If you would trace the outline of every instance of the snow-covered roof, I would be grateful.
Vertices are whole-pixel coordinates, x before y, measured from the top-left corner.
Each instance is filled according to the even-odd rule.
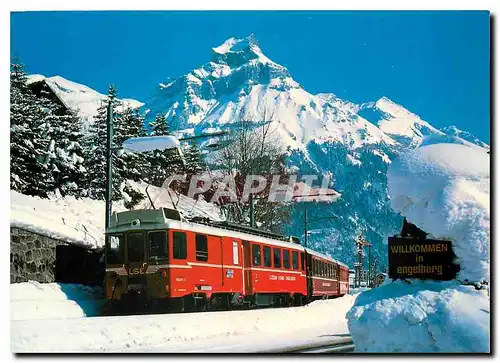
[[[32,84],[38,82],[44,81],[47,85],[68,109],[75,111],[83,119],[85,127],[92,119],[97,114],[97,110],[103,102],[107,102],[108,97],[98,92],[87,86],[66,79],[60,76],[47,77],[39,74],[27,75],[27,84]],[[124,107],[131,108],[136,108],[140,107],[145,103],[131,99],[118,99]]]

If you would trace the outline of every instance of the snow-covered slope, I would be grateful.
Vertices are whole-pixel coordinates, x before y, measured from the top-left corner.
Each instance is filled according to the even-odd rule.
[[[44,80],[46,83],[64,104],[69,108],[77,112],[84,122],[84,125],[92,121],[97,112],[97,110],[103,103],[107,101],[107,96],[96,91],[87,86],[68,80],[60,76],[46,77],[43,75],[35,74],[33,75],[28,75],[27,80],[28,84]],[[139,101],[131,99],[120,99],[120,101],[125,108],[138,108],[144,104]]]
[[[386,97],[382,97],[377,101],[373,103],[367,103],[359,106],[358,113],[366,117],[380,128],[385,134],[389,135],[402,144],[406,146],[418,146],[424,136],[433,135],[444,135],[444,133],[434,127],[426,121],[423,120],[418,116],[406,109],[402,106],[392,101]]]
[[[11,190],[10,195],[10,226],[19,227],[59,239],[93,248],[104,246],[104,239],[105,203],[101,200],[93,200],[88,198],[58,197],[53,196],[49,199],[27,196]],[[215,205],[201,200],[199,201],[171,192],[171,198],[165,189],[149,186],[148,191],[155,207],[174,208],[172,200],[183,216],[188,217],[197,216],[219,221],[219,210]],[[136,209],[151,207],[149,200],[145,198],[137,205]],[[113,211],[122,211],[126,210],[122,203],[113,202]],[[146,184],[135,184],[139,190],[145,194]]]
[[[471,133],[469,132],[458,129],[456,126],[452,125],[453,126],[448,126],[440,129],[440,132],[441,131],[448,135],[458,137],[471,143],[479,146],[485,148],[489,149],[490,147],[489,145],[479,139]]]
[[[313,139],[317,142],[336,141],[359,147],[364,144],[385,142],[390,145],[396,143],[372,124],[355,113],[352,104],[341,100],[330,94],[313,95],[302,88],[292,77],[288,70],[265,56],[254,38],[250,37],[242,39],[229,38],[220,46],[212,49],[212,56],[210,62],[176,79],[171,79],[159,85],[154,95],[145,105],[151,120],[158,113],[166,115],[173,129],[185,129],[194,128],[199,131],[208,128],[223,128],[242,119],[256,121],[271,121],[283,144],[292,148],[305,150],[305,146]]]

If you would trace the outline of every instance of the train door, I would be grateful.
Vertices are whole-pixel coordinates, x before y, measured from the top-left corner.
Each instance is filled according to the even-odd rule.
[[[340,265],[336,264],[334,265],[335,273],[334,275],[337,280],[337,295],[341,295],[341,284],[342,280],[341,273]]]
[[[145,268],[147,267],[146,258],[145,233],[142,231],[132,231],[127,233],[126,238],[126,267],[129,277],[135,275],[141,275],[145,274]]]
[[[251,255],[251,245],[249,241],[242,241],[243,255],[243,278],[244,282],[243,284],[244,288],[243,295],[253,295],[252,286],[252,277],[251,264],[252,260]]]
[[[308,300],[312,298],[313,290],[313,282],[312,275],[313,271],[312,266],[312,257],[309,253],[305,252],[306,270],[307,291]]]
[[[222,291],[232,293],[243,293],[244,289],[243,282],[244,281],[243,274],[243,270],[242,251],[241,242],[237,239],[229,237],[222,237],[221,242],[221,263],[222,285]]]

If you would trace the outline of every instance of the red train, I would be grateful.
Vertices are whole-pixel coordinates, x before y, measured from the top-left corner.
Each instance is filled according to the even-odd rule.
[[[296,238],[287,239],[280,235],[244,226],[223,222],[204,223],[181,220],[180,215],[174,210],[164,208],[153,210],[143,210],[114,213],[106,234],[106,294],[110,304],[129,305],[126,301],[165,306],[182,311],[227,308],[238,306],[283,306],[302,305],[312,300],[342,296],[349,292],[349,275],[347,266],[325,255],[303,247]]]

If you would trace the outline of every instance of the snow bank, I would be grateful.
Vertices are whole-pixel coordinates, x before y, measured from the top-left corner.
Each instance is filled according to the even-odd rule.
[[[455,281],[444,283],[415,281],[410,284],[400,281],[386,284],[358,295],[353,307],[347,314],[348,324],[357,352],[438,352],[442,353],[475,352],[490,352],[489,337],[490,307],[489,298],[485,290],[476,290],[471,286],[460,285]]]
[[[347,295],[338,299],[314,302],[304,307],[197,313],[86,318],[82,319],[55,319],[24,321],[11,321],[11,351],[17,352],[179,352],[217,350],[228,352],[259,351],[272,348],[292,346],[299,340],[303,343],[348,336],[345,314],[354,302],[355,296]],[[76,338],[67,339],[72,336]]]
[[[37,197],[27,196],[11,190],[10,195],[10,222],[11,226],[25,229],[57,239],[93,248],[98,248],[104,245],[105,204],[103,200],[94,200],[87,198],[76,199],[72,197],[44,199]],[[204,201],[198,201],[182,195],[178,195],[171,191],[172,200],[167,191],[162,188],[151,186],[147,189],[156,208],[165,207],[174,209],[173,202],[184,217],[190,217],[199,216],[216,220],[220,220],[220,211],[214,204]],[[134,209],[151,208],[148,198],[144,198]],[[113,202],[113,211],[122,211],[127,210],[121,202]],[[147,184],[130,182],[144,194]]]
[[[104,292],[102,288],[98,287],[91,287],[73,284],[65,284],[51,283],[43,284],[34,281],[12,284],[10,286],[10,320],[30,320],[60,318],[79,318],[87,316],[95,316],[99,314],[100,308],[104,302]]]
[[[105,210],[104,201],[93,200],[87,198],[77,199],[72,197],[45,199],[21,194],[11,190],[10,195],[10,223],[12,227],[17,227],[25,229],[54,238],[90,247],[103,247],[104,217]]]
[[[474,282],[489,281],[490,203],[490,156],[485,151],[456,144],[433,144],[413,150],[394,160],[388,169],[388,186],[392,208],[407,217],[408,221],[416,225],[436,238],[451,239],[455,253],[459,258],[461,269],[459,276],[460,280],[468,280]]]

